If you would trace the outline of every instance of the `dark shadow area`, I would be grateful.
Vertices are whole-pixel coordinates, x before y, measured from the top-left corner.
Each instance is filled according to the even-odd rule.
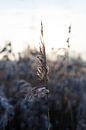
[[[8,57],[13,54],[12,53],[11,43],[9,43],[1,50],[0,55],[4,54],[0,61],[0,130],[48,130],[48,126],[50,126],[50,130],[85,130],[86,128],[86,62],[81,59],[80,57],[76,59],[69,57],[69,59],[63,56],[58,56],[56,60],[54,61],[51,60],[47,58],[47,64],[49,69],[48,72],[48,86],[49,90],[48,99],[48,101],[46,97],[47,95],[47,91],[45,88],[44,84],[38,79],[37,72],[38,62],[37,57],[40,53],[36,50],[32,50],[28,47],[23,54],[19,54],[19,57],[17,61],[15,57],[13,61]],[[49,118],[48,115],[48,109],[49,111]],[[9,49],[6,48],[9,46]]]

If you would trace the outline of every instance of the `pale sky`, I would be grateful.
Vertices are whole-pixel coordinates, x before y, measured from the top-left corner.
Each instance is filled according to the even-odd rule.
[[[40,24],[41,20],[43,21],[44,29],[44,38],[48,52],[52,47],[55,47],[55,49],[59,47],[66,47],[66,40],[68,36],[68,27],[71,23],[72,27],[71,39],[70,42],[71,46],[71,50],[74,50],[78,52],[82,52],[85,53],[86,51],[86,0],[0,0],[0,44],[1,48],[7,41],[12,41],[14,51],[17,52],[21,51],[25,48],[26,48],[28,44],[30,44],[36,47],[38,47],[38,45],[40,37]]]

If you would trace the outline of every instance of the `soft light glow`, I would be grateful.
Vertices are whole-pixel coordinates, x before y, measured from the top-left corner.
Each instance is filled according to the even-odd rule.
[[[80,13],[81,12],[75,12],[68,9],[60,8],[56,9],[50,9],[52,8],[46,9],[46,8],[44,9],[36,10],[32,9],[18,9],[20,10],[15,9],[5,10],[0,13],[0,46],[3,46],[8,40],[12,41],[13,48],[14,52],[19,52],[25,49],[28,45],[29,44],[34,47],[38,48],[40,37],[40,24],[41,20],[43,21],[44,31],[44,40],[46,44],[46,48],[48,52],[53,48],[66,47],[66,40],[68,36],[68,27],[71,23],[72,27],[71,39],[70,42],[71,46],[71,50],[74,50],[78,52],[82,52],[86,51],[86,43],[85,45],[86,39],[85,35],[86,33],[86,25],[85,27],[86,21],[86,17],[85,15]]]

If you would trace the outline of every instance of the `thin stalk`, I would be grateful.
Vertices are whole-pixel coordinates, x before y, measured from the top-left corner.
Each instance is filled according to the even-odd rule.
[[[47,87],[45,88],[48,89],[48,72],[47,65],[46,52],[45,46],[43,38],[43,25],[41,20],[41,33],[39,47],[40,55],[38,57],[39,62],[39,66],[37,70],[37,74],[40,80],[40,83],[41,81],[43,85]],[[49,109],[48,107],[48,120],[50,120]],[[47,99],[48,102],[48,92],[46,97]],[[50,126],[49,125],[48,130],[50,130]],[[48,104],[47,103],[47,105],[48,105]]]

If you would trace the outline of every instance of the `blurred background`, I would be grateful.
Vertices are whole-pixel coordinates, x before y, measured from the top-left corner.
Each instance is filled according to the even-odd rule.
[[[55,48],[54,49],[56,52],[57,48],[62,48],[66,47],[66,41],[68,37],[68,28],[71,24],[71,28],[70,45],[70,51],[72,51],[71,55],[78,55],[76,54],[82,55],[83,58],[86,59],[86,24],[86,1],[84,0],[42,0],[44,1],[36,0],[4,0],[2,1],[0,0],[0,45],[1,49],[8,41],[11,41],[13,48],[14,53],[18,53],[24,50],[29,45],[32,47],[38,48],[39,43],[40,39],[40,26],[41,20],[42,20],[44,28],[44,38],[46,46],[47,52],[51,52],[51,48]]]

